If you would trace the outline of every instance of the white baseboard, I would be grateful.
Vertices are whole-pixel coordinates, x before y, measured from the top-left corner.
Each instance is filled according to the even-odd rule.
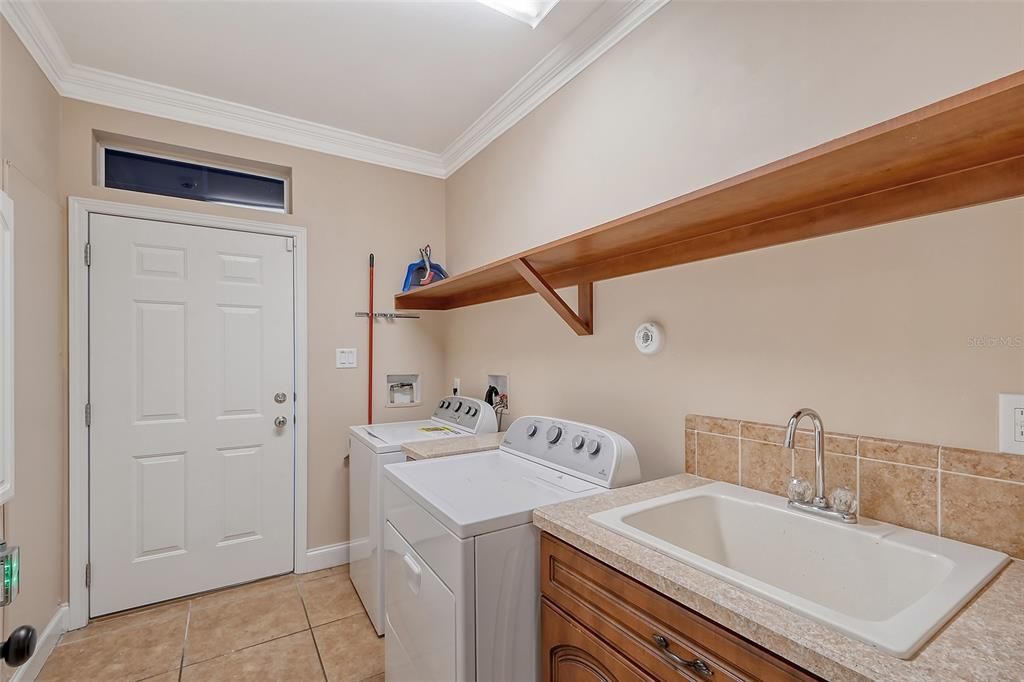
[[[67,604],[62,604],[58,608],[49,622],[38,636],[36,649],[32,657],[23,665],[15,670],[10,682],[29,682],[36,679],[66,628],[68,609]]]
[[[297,568],[296,573],[308,573],[349,563],[350,548],[352,543],[344,542],[310,549],[306,552],[304,565],[301,570]]]

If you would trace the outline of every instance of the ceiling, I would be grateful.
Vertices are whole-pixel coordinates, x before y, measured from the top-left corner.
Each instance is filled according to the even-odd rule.
[[[180,0],[32,0],[2,3],[5,16],[62,95],[261,137],[445,178],[658,9],[667,0],[561,0],[535,29],[473,0],[344,1]]]
[[[597,2],[560,2],[536,29],[475,2],[250,2],[160,0],[143,2],[77,1],[73,2],[45,0],[43,8],[74,63],[228,100],[439,153],[598,6]]]

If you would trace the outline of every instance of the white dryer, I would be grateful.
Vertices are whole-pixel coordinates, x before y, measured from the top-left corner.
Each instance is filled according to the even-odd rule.
[[[639,465],[633,446],[620,435],[598,427],[547,417],[524,417],[513,422],[498,450],[385,467],[385,674],[388,682],[474,680],[527,682],[539,676],[539,533],[532,523],[532,509],[641,481]]]
[[[380,550],[384,519],[380,486],[384,465],[405,461],[401,445],[411,442],[497,432],[496,417],[492,406],[478,399],[459,396],[449,396],[439,401],[430,419],[356,426],[350,428],[350,513],[349,517],[350,535],[349,555],[351,580],[378,634],[383,634],[383,564]]]

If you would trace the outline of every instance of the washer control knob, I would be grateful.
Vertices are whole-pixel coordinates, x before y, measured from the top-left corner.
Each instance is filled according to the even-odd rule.
[[[551,444],[556,444],[560,439],[562,435],[562,428],[556,425],[552,425],[547,431],[546,437],[548,442]]]
[[[444,408],[445,406],[445,400],[444,402],[443,400],[439,402],[438,407],[439,408]]]
[[[601,446],[599,441],[595,439],[591,439],[587,444],[587,453],[591,456],[596,456],[600,452]]]
[[[456,412],[460,411],[464,403],[460,400],[461,401],[457,401],[454,411]]]
[[[585,441],[584,437],[581,435],[575,435],[572,440],[572,446],[574,450],[580,450],[583,448]]]
[[[470,416],[474,416],[478,413],[478,409],[473,407],[469,407],[471,408],[467,408],[467,412],[468,412]]]
[[[538,427],[534,424],[530,424],[527,428],[526,432],[528,437],[531,438],[535,437],[538,431]]]

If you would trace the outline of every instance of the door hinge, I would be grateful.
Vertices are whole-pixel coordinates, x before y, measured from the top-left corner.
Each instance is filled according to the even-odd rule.
[[[85,566],[85,585],[87,588],[91,587],[91,562],[87,562]]]
[[[287,252],[292,252],[294,249],[294,237],[287,237],[285,243]]]
[[[87,268],[91,266],[91,242],[87,242],[84,247],[84,262]]]
[[[91,426],[91,403],[86,403],[84,410],[85,420],[85,424],[87,428]]]

